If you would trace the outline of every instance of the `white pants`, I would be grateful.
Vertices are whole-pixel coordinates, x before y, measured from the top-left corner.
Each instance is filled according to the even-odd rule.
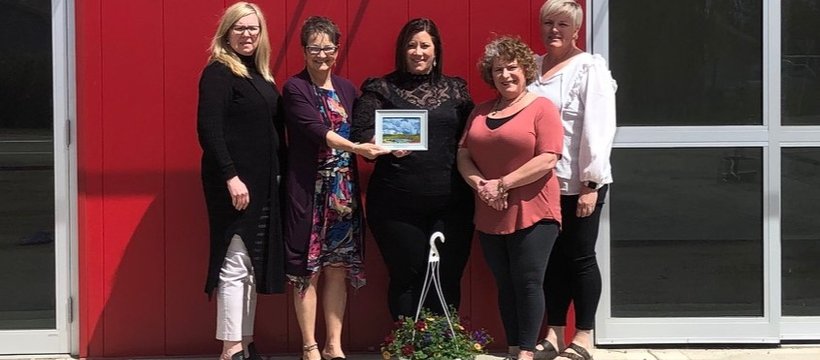
[[[235,234],[232,238],[220,271],[219,280],[217,288],[217,316],[216,339],[224,341],[241,341],[243,336],[253,336],[255,311],[257,294],[255,289],[254,272],[248,252],[240,236]]]

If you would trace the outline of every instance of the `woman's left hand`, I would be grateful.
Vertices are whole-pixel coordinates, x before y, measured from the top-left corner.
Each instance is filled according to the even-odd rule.
[[[576,212],[576,216],[580,218],[587,217],[591,215],[594,211],[596,207],[598,194],[597,190],[591,189],[584,187],[581,192],[578,199]]]

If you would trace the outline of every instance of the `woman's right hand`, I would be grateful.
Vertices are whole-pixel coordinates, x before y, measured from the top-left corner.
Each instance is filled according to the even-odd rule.
[[[228,190],[231,196],[232,204],[235,208],[235,209],[240,211],[246,209],[249,203],[250,199],[248,190],[245,184],[240,180],[238,176],[235,176],[228,180],[227,179],[227,184]]]
[[[360,144],[355,144],[353,149],[356,154],[363,156],[368,159],[374,159],[379,156],[386,154],[391,152],[375,144],[367,143],[358,143]]]

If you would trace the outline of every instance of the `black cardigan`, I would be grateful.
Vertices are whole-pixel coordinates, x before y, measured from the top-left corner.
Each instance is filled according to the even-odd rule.
[[[251,258],[259,293],[280,293],[285,291],[284,262],[279,185],[278,178],[283,172],[280,159],[284,154],[283,128],[279,108],[280,96],[274,85],[268,82],[255,70],[250,59],[243,59],[250,71],[251,79],[234,75],[227,66],[218,62],[211,63],[204,69],[200,78],[197,127],[199,141],[203,151],[201,173],[209,220],[210,234],[210,256],[205,291],[210,295],[217,285],[219,272],[232,236],[236,234],[241,236]],[[248,187],[250,202],[246,210],[238,212],[232,205],[226,182],[236,175]],[[263,218],[263,209],[267,206],[270,210],[269,217]]]

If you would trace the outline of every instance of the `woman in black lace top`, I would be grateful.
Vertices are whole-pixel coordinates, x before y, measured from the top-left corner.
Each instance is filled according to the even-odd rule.
[[[457,146],[467,119],[474,106],[463,79],[442,75],[443,50],[438,30],[432,20],[421,18],[409,21],[400,32],[396,43],[395,71],[383,77],[366,80],[362,86],[362,94],[354,107],[351,140],[357,142],[373,142],[375,109],[428,109],[428,151],[412,151],[400,150],[378,158],[368,186],[366,213],[369,225],[388,268],[390,278],[388,300],[391,315],[396,319],[401,315],[414,316],[426,272],[429,238],[434,231],[442,231],[447,241],[439,247],[441,258],[440,268],[444,298],[448,304],[458,307],[460,300],[460,280],[469,255],[473,231],[472,219],[473,205],[470,189],[460,177],[455,164]],[[431,292],[425,301],[425,306],[437,312],[442,310],[435,292]]]

